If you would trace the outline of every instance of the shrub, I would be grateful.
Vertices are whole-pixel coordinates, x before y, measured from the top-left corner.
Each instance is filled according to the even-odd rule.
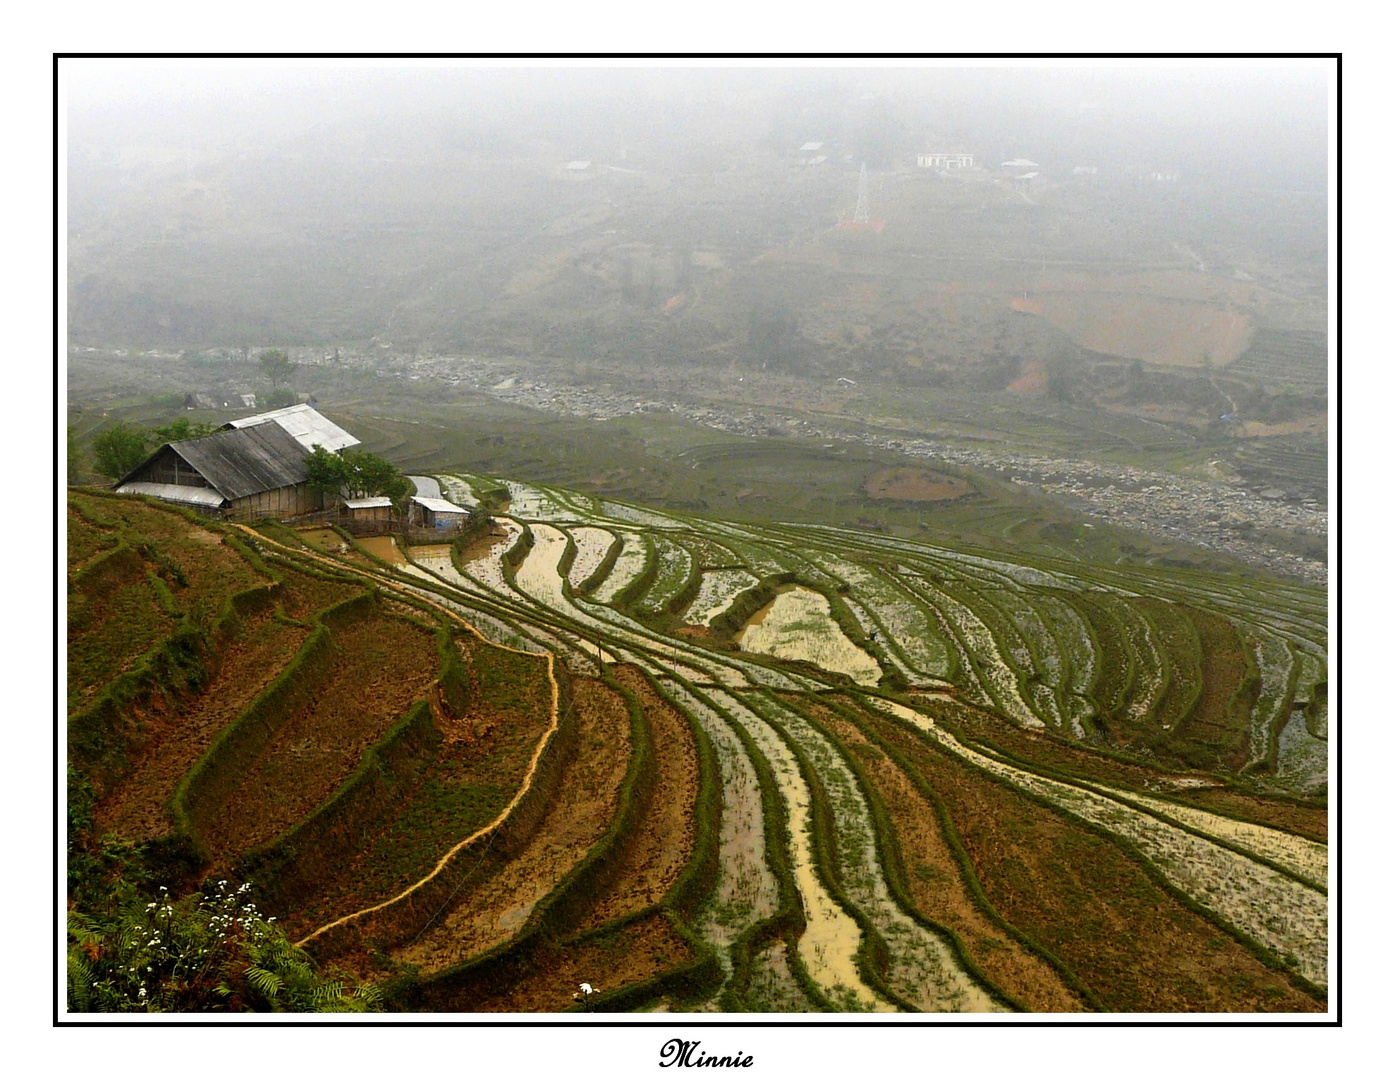
[[[140,465],[146,455],[146,436],[142,430],[123,424],[117,425],[100,433],[93,439],[92,446],[93,463],[98,472],[113,479],[122,477]]]
[[[159,900],[149,902],[127,886],[111,914],[105,916],[68,912],[67,1007],[72,1012],[365,1012],[377,1010],[380,996],[373,986],[353,985],[336,970],[317,972],[309,955],[292,944],[272,918],[263,917],[248,897],[249,884],[233,890],[222,880],[205,892],[173,901],[162,887]]]

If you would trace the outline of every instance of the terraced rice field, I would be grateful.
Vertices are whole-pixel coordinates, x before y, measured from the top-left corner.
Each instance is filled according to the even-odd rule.
[[[857,648],[844,634],[832,617],[828,602],[822,595],[807,588],[792,586],[782,591],[767,605],[755,613],[735,639],[744,650],[790,659],[807,661],[829,671],[841,673],[860,683],[875,685],[881,676],[881,670],[873,658]]]
[[[70,634],[70,759],[95,792],[91,845],[126,843],[153,875],[174,873],[153,845],[187,837],[194,861],[181,885],[207,873],[250,878],[316,957],[389,984],[400,1009],[523,1011],[572,1009],[571,983],[598,985],[588,1009],[683,1011],[1324,1011],[1328,980],[1326,597],[1298,586],[1145,567],[1025,562],[834,528],[716,523],[551,488],[463,475],[441,477],[444,494],[460,503],[505,485],[511,495],[492,532],[465,548],[376,541],[373,561],[330,541],[295,543],[116,497],[75,495],[69,514],[70,594],[81,598]],[[121,678],[159,680],[153,656],[190,611],[212,612],[239,588],[247,611],[208,639],[209,671],[132,696],[108,692]],[[93,643],[118,640],[117,619],[140,627],[107,659]]]
[[[737,595],[757,585],[759,579],[749,572],[742,569],[704,571],[699,591],[685,612],[685,620],[692,625],[705,626],[715,617],[728,608]]]

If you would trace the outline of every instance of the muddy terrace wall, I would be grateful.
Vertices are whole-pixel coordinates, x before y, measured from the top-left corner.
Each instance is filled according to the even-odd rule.
[[[174,714],[179,700],[199,691],[219,670],[222,652],[240,631],[242,618],[273,605],[281,590],[280,580],[249,549],[226,536],[229,546],[271,581],[236,592],[226,599],[211,627],[200,626],[176,609],[167,612],[179,619],[172,633],[145,653],[131,669],[111,681],[93,702],[67,719],[69,762],[91,782],[98,797],[132,768],[131,756],[148,740],[147,717]],[[123,539],[116,547],[74,575],[69,587],[95,597],[146,571],[142,550]],[[164,605],[171,602],[167,589],[155,599]],[[175,511],[193,523],[198,520],[186,512]],[[168,505],[152,503],[168,512]]]
[[[532,971],[538,961],[537,949],[546,950],[563,940],[615,878],[623,863],[623,845],[627,837],[642,824],[643,814],[654,791],[655,767],[651,729],[638,698],[608,676],[603,682],[623,697],[629,714],[632,753],[620,790],[615,816],[605,832],[580,861],[536,906],[518,935],[487,952],[402,989],[412,1008],[460,1007],[459,996],[491,995],[516,983]],[[634,919],[638,913],[632,913],[583,935],[589,939],[616,923]]]
[[[577,727],[572,715],[573,690],[571,677],[560,663],[554,661],[553,668],[558,685],[558,725],[539,756],[530,787],[500,827],[456,852],[436,876],[398,901],[328,930],[306,945],[321,962],[363,947],[386,949],[404,944],[422,933],[436,919],[446,914],[465,874],[488,876],[509,860],[529,840],[553,802],[562,773],[577,751]]]
[[[378,603],[376,589],[332,606],[316,618],[316,625],[293,660],[238,718],[228,725],[180,783],[173,798],[171,808],[177,831],[189,836],[202,857],[209,855],[201,834],[212,815],[217,814],[243,774],[271,742],[278,730],[295,712],[310,701],[334,664],[333,628],[375,608]]]
[[[799,701],[786,701],[786,705],[798,714],[833,746],[844,764],[848,768],[868,806],[876,841],[877,859],[882,868],[890,895],[911,919],[943,938],[963,970],[996,1001],[1015,1011],[1030,1011],[1021,1001],[1006,992],[985,973],[962,938],[956,931],[921,912],[912,895],[905,863],[895,829],[883,798],[856,754],[847,751],[846,744]],[[821,703],[867,736],[869,731],[856,714],[829,697]],[[884,940],[878,934],[868,955],[869,964],[875,964],[879,979],[890,958]],[[832,808],[828,805],[826,792],[820,790],[818,800],[828,825],[832,825]],[[828,868],[831,875],[838,876],[837,859],[831,859]],[[895,995],[879,984],[878,990],[896,1000]],[[865,695],[857,695],[853,700],[866,701]],[[872,736],[872,745],[879,745],[879,740]],[[833,856],[830,844],[827,855]]]
[[[443,621],[439,626],[435,636],[436,649],[440,660],[440,670],[438,684],[443,707],[454,717],[463,717],[471,705],[471,688],[470,681],[449,623]]]
[[[653,747],[653,730],[637,696],[607,675],[603,680],[606,686],[622,696],[627,706],[630,721],[631,757],[626,775],[621,783],[616,814],[611,826],[572,872],[570,885],[549,903],[539,923],[539,929],[552,934],[561,933],[580,920],[598,896],[614,883],[623,864],[623,851],[627,840],[641,827],[657,787],[657,763]]]
[[[622,552],[624,544],[622,537],[616,536],[601,561],[593,572],[574,589],[576,593],[583,596],[588,595],[596,590],[608,577],[614,568]]]
[[[699,769],[699,784],[694,819],[695,832],[692,856],[663,902],[685,923],[692,919],[700,905],[709,897],[716,886],[720,875],[720,844],[722,809],[722,795],[719,763],[711,740],[689,713],[647,673],[643,674],[655,693],[682,716],[695,742]]]
[[[270,844],[246,853],[237,863],[236,876],[255,885],[262,909],[287,913],[297,909],[356,856],[413,788],[431,762],[442,737],[433,722],[429,704],[424,700],[416,702],[380,741],[366,750],[359,766],[319,808]]]
[[[726,639],[733,638],[759,610],[774,600],[781,587],[796,583],[798,575],[791,570],[763,579],[757,584],[737,595],[723,612],[712,619],[709,625],[714,632]]]
[[[690,957],[654,975],[607,990],[583,1004],[589,1012],[630,1011],[665,996],[682,1001],[697,1001],[711,995],[721,984],[725,974],[715,949],[688,930],[687,922],[715,886],[719,874],[721,798],[718,764],[713,746],[698,726],[647,673],[644,677],[659,698],[677,710],[694,738],[699,776],[691,853],[661,901],[620,915],[569,938],[568,929],[583,922],[620,871],[656,800],[664,796],[650,726],[640,700],[626,696],[634,723],[651,732],[650,739],[634,738],[635,756],[627,776],[635,781],[619,808],[613,829],[593,848],[582,865],[556,890],[557,900],[548,905],[533,934],[503,946],[497,952],[442,974],[408,991],[419,1007],[459,1007],[462,994],[487,996],[507,989],[513,982],[547,973],[549,965],[570,952],[608,941],[624,943],[635,929],[660,922],[680,941]]]

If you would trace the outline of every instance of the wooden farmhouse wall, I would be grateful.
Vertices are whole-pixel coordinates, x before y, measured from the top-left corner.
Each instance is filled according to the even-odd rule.
[[[179,457],[172,449],[167,448],[144,465],[130,480],[134,481],[206,488],[211,486],[202,475]]]
[[[289,517],[316,512],[323,508],[323,498],[320,492],[312,490],[306,483],[257,493],[233,501],[227,515],[234,518]]]

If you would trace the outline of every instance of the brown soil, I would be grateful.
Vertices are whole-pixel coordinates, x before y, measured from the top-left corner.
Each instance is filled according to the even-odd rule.
[[[1253,332],[1250,316],[1217,304],[1179,298],[1126,292],[1048,292],[1040,297],[1041,312],[1050,323],[1084,347],[1097,352],[1162,364],[1200,366],[1208,362],[1218,366],[1229,363],[1247,349]]]
[[[462,550],[458,562],[463,565],[483,556],[495,544],[509,536],[509,531],[496,522],[490,525],[489,529]]]
[[[952,721],[970,740],[980,740],[1022,761],[1085,779],[1151,792],[1180,803],[1207,809],[1321,841],[1327,840],[1327,809],[1216,787],[1179,787],[1169,781],[1182,778],[1177,774],[1121,761],[1049,734],[1029,731],[1001,719],[997,714],[965,704],[934,700],[931,711]]]
[[[623,698],[596,680],[577,678],[574,682],[574,718],[578,728],[576,757],[565,765],[552,804],[534,833],[515,857],[491,872],[484,866],[480,875],[468,878],[455,896],[453,909],[415,942],[392,951],[399,963],[418,965],[423,973],[441,970],[507,940],[522,928],[536,903],[547,895],[596,843],[614,815],[630,752],[629,715]],[[371,937],[371,917],[365,921],[365,936]]]
[[[1024,367],[1021,375],[1007,386],[1008,392],[1024,396],[1039,397],[1046,392],[1048,385],[1048,377],[1046,371],[1038,362],[1029,361]]]
[[[413,787],[400,790],[397,806],[363,842],[359,853],[328,875],[315,895],[284,920],[291,936],[312,931],[347,914],[386,902],[425,877],[452,848],[496,818],[524,784],[536,747],[551,723],[551,694],[545,664],[532,657],[524,658],[490,646],[467,641],[463,650],[468,669],[475,675],[469,714],[456,718],[434,703],[433,722],[443,737],[436,756]],[[506,657],[537,673],[519,678],[519,694],[504,702],[497,693],[481,693],[478,662],[482,656]]]
[[[137,842],[166,834],[172,826],[166,806],[177,784],[226,724],[230,722],[281,672],[310,631],[278,622],[269,612],[248,619],[240,639],[223,652],[220,670],[203,692],[178,715],[162,719],[128,777],[97,807],[95,818],[98,831],[110,831]]]
[[[360,538],[357,542],[365,551],[387,563],[397,566],[406,566],[408,561],[393,536],[380,536]]]
[[[222,536],[210,543],[213,533],[191,525],[187,519],[172,511],[123,500],[108,513],[117,512],[141,535],[148,538],[182,570],[188,582],[187,586],[172,584],[176,602],[197,617],[212,620],[228,595],[256,584],[262,580],[233,548],[222,543]]]
[[[70,506],[67,512],[68,527],[67,544],[67,572],[72,573],[110,548],[114,541],[115,535],[112,530],[100,529],[89,522],[78,512]]]
[[[277,563],[274,570],[282,577],[285,588],[280,601],[287,615],[298,620],[307,621],[315,614],[364,591],[365,586],[357,583],[322,578],[287,568],[284,564]]]
[[[228,860],[256,845],[274,838],[316,807],[356,767],[364,751],[401,717],[415,700],[425,696],[436,675],[438,662],[430,634],[400,619],[371,614],[333,633],[337,659],[315,702],[282,725],[271,744],[244,777],[205,836],[216,861]]]
[[[695,835],[695,816],[699,777],[696,748],[690,728],[682,715],[656,694],[635,668],[622,667],[612,670],[617,681],[639,696],[651,728],[657,778],[651,800],[638,831],[624,842],[615,880],[599,897],[578,930],[585,930],[659,902],[677,879],[692,852]]]
[[[607,992],[652,977],[692,961],[693,951],[663,914],[654,914],[612,933],[558,947],[537,946],[529,949],[515,978],[490,986],[471,985],[429,988],[423,1006],[432,1011],[471,1012],[554,1012],[569,1009],[580,1003],[574,996],[585,981],[598,992]]]
[[[989,779],[976,770],[928,747],[923,741],[892,722],[874,718],[876,730],[901,749],[944,801],[990,902],[1003,917],[1063,960],[1112,1012],[1225,1012],[1318,1011],[1323,1007],[1270,970],[1216,926],[1179,903],[1149,878],[1142,868],[1113,843]]]
[[[958,862],[940,830],[935,809],[894,762],[867,740],[856,726],[823,707],[814,706],[813,711],[860,760],[886,806],[896,832],[911,894],[918,908],[931,919],[955,931],[988,978],[1036,1012],[1079,1012],[1086,1007],[1063,983],[1057,972],[994,925],[976,906],[964,884]]]
[[[171,633],[176,623],[157,605],[151,585],[144,579],[142,566],[139,575],[93,595],[78,590],[69,596],[67,645],[68,655],[67,690],[67,710],[70,715],[90,703],[113,680],[134,666],[143,654]]]
[[[1169,749],[1180,754],[1192,765],[1207,768],[1219,765],[1237,771],[1247,761],[1249,744],[1249,718],[1258,690],[1258,680],[1246,687],[1245,682],[1249,673],[1243,640],[1229,622],[1211,613],[1196,609],[1187,609],[1187,614],[1201,635],[1202,691],[1195,707],[1168,741]]]
[[[923,469],[906,467],[894,467],[878,470],[863,483],[868,496],[875,499],[918,502],[947,501],[962,498],[973,493],[973,487],[962,479]]]

